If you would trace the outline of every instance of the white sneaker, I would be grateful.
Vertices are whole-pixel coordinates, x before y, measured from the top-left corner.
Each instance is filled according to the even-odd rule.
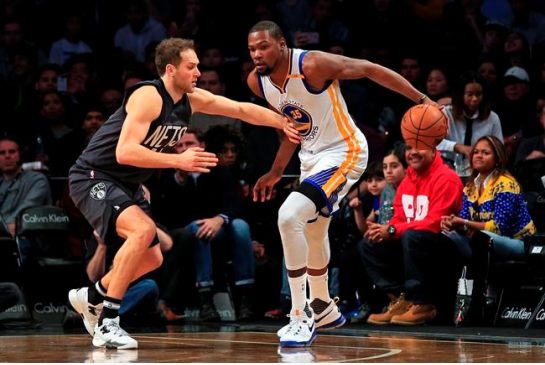
[[[346,323],[346,319],[342,314],[336,304],[340,299],[336,296],[334,299],[330,300],[329,304],[321,300],[316,298],[309,306],[313,309],[315,325],[317,330],[325,330],[332,329],[340,327]],[[286,332],[290,325],[288,324],[281,328],[277,332],[277,336],[280,337]],[[318,310],[322,309],[321,314],[316,314],[315,306]]]
[[[116,350],[114,351],[103,348],[97,348],[89,352],[85,361],[85,363],[129,363],[138,361],[138,351],[130,350]]]
[[[82,318],[86,329],[91,336],[93,336],[95,328],[103,308],[103,304],[102,303],[95,305],[90,304],[88,301],[88,288],[86,287],[77,289],[73,289],[69,291],[68,298],[70,303],[74,309]]]
[[[342,313],[340,311],[336,303],[340,300],[337,296],[327,303],[320,299],[316,298],[310,303],[310,307],[313,309],[315,325],[318,330],[324,330],[336,328],[340,327],[345,324],[346,320]]]
[[[280,338],[280,347],[303,347],[310,346],[316,337],[316,330],[312,316],[310,317],[303,311],[295,310],[295,314],[290,314],[290,322],[287,329],[284,332]]]
[[[280,362],[285,363],[311,363],[316,362],[316,356],[311,348],[305,347],[283,347],[279,346],[277,352],[280,358]]]
[[[277,332],[277,335],[279,338],[283,336],[284,332],[285,334],[290,325],[290,323],[287,324],[279,329]],[[290,316],[289,314],[285,316],[289,318],[290,318]]]
[[[119,326],[119,317],[114,318],[103,318],[101,326],[96,325],[92,342],[95,347],[103,347],[115,349],[136,349],[138,345],[137,341],[130,337],[128,333]]]

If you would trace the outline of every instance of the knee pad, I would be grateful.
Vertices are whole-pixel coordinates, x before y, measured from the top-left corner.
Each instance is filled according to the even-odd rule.
[[[278,214],[278,225],[280,229],[303,229],[305,224],[309,221],[315,220],[318,214],[315,204],[306,196],[296,191],[290,194],[280,208]]]

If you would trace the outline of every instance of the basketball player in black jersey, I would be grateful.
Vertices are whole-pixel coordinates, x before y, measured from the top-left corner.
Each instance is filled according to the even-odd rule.
[[[191,114],[195,112],[224,115],[258,125],[264,125],[282,129],[288,134],[297,135],[289,127],[285,118],[275,112],[250,103],[239,103],[195,87],[199,76],[198,61],[192,41],[176,38],[163,40],[157,47],[155,61],[161,79],[138,83],[127,91],[122,105],[95,134],[87,147],[69,172],[70,196],[95,230],[106,243],[119,239],[124,241],[115,257],[112,269],[93,286],[71,290],[69,294],[69,300],[76,311],[82,315],[87,330],[93,337],[93,346],[123,349],[137,348],[137,342],[119,326],[118,310],[123,296],[131,282],[161,265],[162,257],[158,243],[156,225],[149,215],[149,205],[143,196],[142,183],[158,168],[173,168],[193,172],[208,173],[217,163],[216,156],[197,147],[191,148],[180,154],[173,154],[174,147],[186,130]]]

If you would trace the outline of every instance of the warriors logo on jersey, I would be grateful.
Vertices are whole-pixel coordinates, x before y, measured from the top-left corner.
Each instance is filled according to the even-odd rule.
[[[295,127],[299,133],[303,137],[308,136],[312,129],[312,119],[309,113],[308,113],[300,107],[296,105],[290,104],[284,104],[281,109],[281,113],[286,116],[295,123]]]

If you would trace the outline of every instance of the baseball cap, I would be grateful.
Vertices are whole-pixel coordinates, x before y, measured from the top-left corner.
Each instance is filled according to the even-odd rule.
[[[506,71],[504,75],[504,80],[507,81],[509,80],[529,83],[530,81],[527,71],[522,68],[518,66],[513,66]]]

